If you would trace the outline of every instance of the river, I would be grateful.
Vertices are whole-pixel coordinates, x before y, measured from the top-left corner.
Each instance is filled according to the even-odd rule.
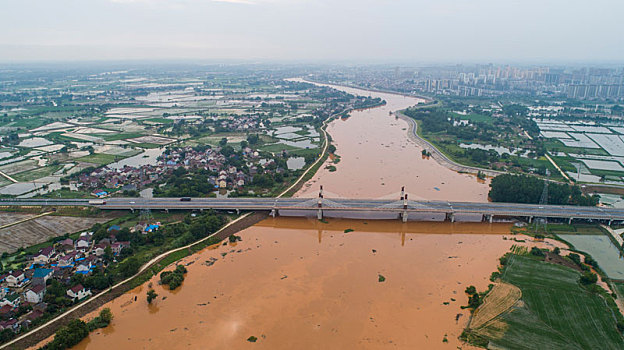
[[[111,308],[115,318],[108,328],[94,332],[75,348],[80,349],[235,349],[244,348],[279,349],[375,349],[398,348],[455,349],[464,345],[457,339],[468,320],[469,312],[460,308],[468,301],[463,289],[472,283],[480,290],[487,288],[490,273],[496,270],[498,258],[515,243],[509,233],[511,224],[401,222],[397,220],[332,219],[322,222],[312,219],[280,217],[265,220],[240,232],[241,242],[208,248],[183,260],[189,271],[183,285],[174,292],[163,289],[154,278],[149,282],[160,296],[150,306],[146,301],[147,283],[105,305]],[[326,197],[389,198],[398,197],[401,185],[406,185],[411,198],[486,201],[487,184],[478,182],[473,176],[456,173],[440,166],[433,160],[422,159],[420,149],[408,140],[405,122],[394,118],[388,113],[418,103],[416,98],[339,87],[345,91],[382,97],[387,102],[385,106],[352,113],[349,119],[332,121],[328,128],[341,157],[336,173],[321,169],[297,196],[316,196],[319,184],[325,185]],[[259,338],[255,344],[246,341],[251,335]]]

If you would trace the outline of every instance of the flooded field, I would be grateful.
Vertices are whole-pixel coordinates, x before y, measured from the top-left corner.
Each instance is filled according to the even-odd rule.
[[[607,235],[567,235],[561,234],[560,237],[564,240],[572,244],[577,249],[591,255],[598,263],[601,269],[606,273],[609,278],[620,280],[624,280],[624,258],[616,245],[611,240]]]
[[[429,348],[452,349],[462,345],[457,339],[468,319],[468,311],[459,308],[468,301],[463,289],[472,283],[480,290],[487,288],[489,274],[497,268],[498,257],[516,243],[509,238],[510,224],[401,223],[397,221],[330,220],[327,224],[318,221],[293,218],[268,219],[241,232],[242,242],[209,248],[182,261],[189,271],[182,287],[173,292],[159,286],[155,277],[150,281],[159,296],[151,306],[146,303],[146,284],[109,303],[115,317],[111,326],[90,336],[76,349],[107,349],[113,346],[119,348],[219,349],[242,348],[252,345],[245,339],[254,335],[260,340],[252,346],[264,349]],[[345,234],[346,228],[355,230]],[[379,275],[386,278],[379,283]]]

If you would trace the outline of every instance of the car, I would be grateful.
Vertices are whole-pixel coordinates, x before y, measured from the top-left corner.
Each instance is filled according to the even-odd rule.
[[[189,197],[184,197],[180,198],[180,201],[184,201],[186,202],[191,201],[191,198]]]
[[[130,204],[134,204],[137,202],[133,201],[130,201]]]

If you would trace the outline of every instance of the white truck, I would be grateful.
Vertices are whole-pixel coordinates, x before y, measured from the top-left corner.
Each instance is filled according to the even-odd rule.
[[[106,204],[106,201],[102,199],[91,199],[93,200],[89,200],[89,204],[92,205],[102,205]]]

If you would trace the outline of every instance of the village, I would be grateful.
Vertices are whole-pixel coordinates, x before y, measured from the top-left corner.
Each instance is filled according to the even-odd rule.
[[[187,171],[204,170],[210,172],[207,181],[214,190],[221,189],[242,189],[246,183],[252,182],[255,174],[262,173],[270,174],[283,172],[287,170],[279,167],[273,167],[274,160],[261,157],[260,153],[248,147],[242,147],[239,152],[234,152],[231,146],[210,148],[206,146],[169,148],[158,158],[156,164],[148,164],[137,167],[127,165],[121,168],[115,169],[107,167],[101,167],[87,173],[79,174],[69,183],[77,188],[89,189],[93,195],[100,198],[109,196],[115,192],[138,191],[159,184],[165,184],[170,177],[176,177],[175,170],[181,168]],[[236,162],[244,166],[238,167],[231,164]],[[223,154],[224,150],[228,157]]]
[[[85,277],[100,273],[112,262],[116,262],[118,257],[123,257],[123,250],[130,247],[130,241],[118,241],[117,236],[123,230],[117,225],[112,225],[106,229],[107,236],[98,240],[94,239],[94,232],[82,232],[77,240],[67,238],[59,241],[55,244],[41,249],[35,254],[29,257],[26,268],[13,270],[0,276],[0,331],[7,331],[16,332],[29,327],[46,313],[54,313],[58,308],[70,305],[92,295],[93,289],[83,286]],[[131,230],[146,234],[159,228],[159,223],[148,225],[138,225]],[[106,288],[104,284],[99,290]]]

